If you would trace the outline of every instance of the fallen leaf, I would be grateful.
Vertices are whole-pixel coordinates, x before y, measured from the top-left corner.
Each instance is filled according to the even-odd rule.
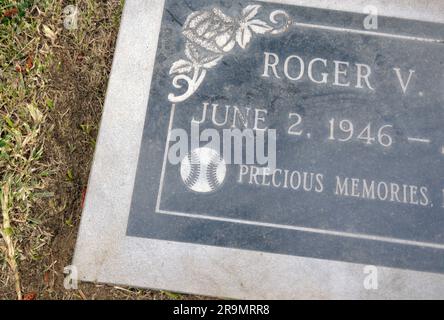
[[[84,208],[85,201],[87,192],[87,189],[86,186],[82,192],[81,207],[82,208]]]
[[[14,8],[9,9],[7,10],[3,13],[3,17],[9,17],[9,18],[14,16],[18,14],[19,12],[19,10],[18,9],[14,7]]]
[[[45,284],[49,285],[49,275],[50,277],[49,272],[45,272],[44,275],[44,280]]]
[[[56,33],[49,27],[47,25],[43,25],[43,29],[44,35],[48,38],[54,43],[57,37]]]
[[[28,293],[23,296],[23,300],[28,300],[26,301],[35,300],[37,296],[37,294],[35,292],[32,292]]]
[[[33,68],[34,64],[34,59],[32,55],[29,55],[26,61],[26,68],[27,70],[31,70]]]

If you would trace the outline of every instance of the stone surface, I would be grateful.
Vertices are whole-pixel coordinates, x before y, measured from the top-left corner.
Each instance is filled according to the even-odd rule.
[[[427,1],[418,4],[393,1],[378,19],[378,29],[364,29],[363,4],[382,5],[384,1],[351,2],[303,1],[175,1],[132,1],[127,2],[90,184],[74,261],[82,279],[87,280],[237,298],[438,298],[444,295],[444,184],[443,180],[444,134],[441,124],[444,114],[444,44],[442,40],[444,8],[439,2]],[[180,162],[173,164],[168,161],[168,152],[174,142],[169,140],[174,129],[183,129],[190,135],[192,120],[201,120],[204,110],[208,114],[199,129],[264,128],[276,130],[276,167],[263,176],[257,164],[232,164],[203,143]],[[369,291],[365,284],[369,265],[376,266],[379,288]],[[227,124],[219,125],[225,118],[228,110]]]

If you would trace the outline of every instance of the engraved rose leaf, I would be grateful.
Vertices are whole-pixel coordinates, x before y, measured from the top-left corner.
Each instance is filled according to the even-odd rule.
[[[274,29],[265,22],[257,19],[256,19],[249,22],[248,21],[248,26],[250,27],[253,32],[260,34],[264,34]]]
[[[207,69],[209,69],[215,67],[218,63],[223,57],[221,54],[220,56],[208,58],[205,60],[202,66]]]
[[[185,60],[181,59],[173,63],[173,64],[170,70],[170,75],[175,74],[185,74],[191,72],[193,68],[193,66],[192,62]]]
[[[259,10],[261,7],[261,5],[250,5],[243,9],[242,14],[243,18],[242,20],[246,22],[252,19],[257,15]]]
[[[251,40],[252,36],[252,32],[250,31],[249,27],[245,26],[247,27],[242,27],[237,31],[236,36],[236,40],[239,45],[242,49],[245,49],[248,44]]]

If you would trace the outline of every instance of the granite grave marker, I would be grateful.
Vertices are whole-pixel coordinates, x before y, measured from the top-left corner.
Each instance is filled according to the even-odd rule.
[[[289,1],[179,0],[151,1],[129,0],[126,4],[73,265],[77,268],[81,280],[237,298],[444,298],[444,23],[444,5],[439,1]],[[243,143],[242,159],[233,160],[236,146],[221,147],[234,140],[230,132],[243,134],[238,142]],[[248,161],[248,138],[253,140],[253,155],[259,158],[259,139],[268,162]],[[181,138],[187,140],[185,153],[177,144]]]

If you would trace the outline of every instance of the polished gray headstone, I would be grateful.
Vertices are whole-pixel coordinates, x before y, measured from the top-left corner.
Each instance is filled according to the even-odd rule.
[[[444,150],[444,24],[444,5],[437,1],[236,1],[232,0],[146,1],[129,0],[126,4],[73,265],[83,280],[237,298],[444,298]],[[190,134],[193,121],[200,122],[200,130],[213,129],[217,132],[232,128],[276,131],[276,167],[264,173],[258,164],[230,164],[203,142],[179,163],[171,163],[167,155],[175,143],[171,136],[176,128]],[[377,24],[369,15],[378,11]],[[211,164],[198,164],[208,158]]]

